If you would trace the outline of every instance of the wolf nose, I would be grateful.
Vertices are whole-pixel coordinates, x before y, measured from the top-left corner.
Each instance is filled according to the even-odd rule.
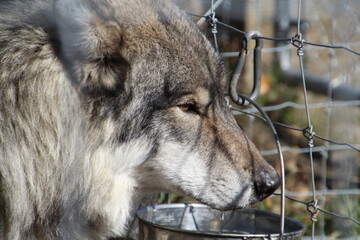
[[[270,171],[264,170],[260,172],[258,180],[256,180],[254,184],[255,186],[255,190],[260,199],[260,201],[264,199],[270,195],[280,186],[281,180],[280,176],[274,171],[268,172]]]

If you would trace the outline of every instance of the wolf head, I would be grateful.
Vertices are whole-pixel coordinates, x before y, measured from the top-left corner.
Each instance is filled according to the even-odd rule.
[[[133,142],[135,147],[127,147],[128,155],[122,153],[121,159],[113,159],[119,163],[114,165],[129,165],[129,172],[136,180],[135,188],[140,191],[159,190],[166,190],[188,195],[215,208],[222,209],[242,208],[255,203],[270,195],[279,185],[279,178],[276,172],[262,157],[254,145],[239,127],[226,105],[224,93],[226,78],[221,59],[192,21],[176,7],[168,1],[118,1],[110,8],[101,1],[94,7],[92,1],[67,4],[60,18],[64,20],[60,28],[62,59],[76,85],[81,89],[90,121],[90,129],[107,126],[109,134],[103,134],[103,142],[123,150],[122,146]],[[130,155],[136,153],[136,161]],[[99,135],[88,138],[94,140]]]

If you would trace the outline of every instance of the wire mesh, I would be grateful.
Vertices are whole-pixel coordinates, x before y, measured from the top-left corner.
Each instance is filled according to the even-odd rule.
[[[358,11],[360,4],[359,0],[294,0],[232,0],[214,1],[198,0],[200,8],[188,10],[197,18],[199,26],[204,26],[206,21],[209,23],[216,46],[226,59],[231,72],[234,59],[239,53],[238,43],[243,35],[250,30],[257,30],[262,33],[265,46],[263,50],[264,74],[262,81],[263,86],[258,101],[265,107],[261,109],[270,115],[282,138],[282,151],[285,155],[287,185],[286,196],[292,204],[287,208],[287,213],[309,225],[308,235],[313,239],[344,238],[356,238],[360,236],[359,211],[360,182],[359,177],[360,137],[360,94],[358,76],[360,72],[360,17]],[[262,126],[256,119],[265,120],[256,113],[260,112],[254,106],[246,109],[233,105],[232,110],[257,145],[263,148],[262,154],[270,159],[278,154],[278,149],[270,144]],[[245,76],[237,87],[243,92],[247,92],[247,79],[252,79],[252,73],[245,68]],[[201,7],[211,9],[203,16]],[[292,211],[292,207],[303,211]],[[304,213],[308,218],[299,216]],[[277,201],[271,198],[272,204]]]

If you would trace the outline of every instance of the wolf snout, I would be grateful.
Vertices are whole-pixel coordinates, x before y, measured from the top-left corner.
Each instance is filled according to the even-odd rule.
[[[281,179],[279,175],[275,172],[275,170],[270,171],[268,170],[263,170],[258,174],[258,178],[257,178],[254,183],[255,191],[258,196],[260,201],[271,195],[280,185],[281,183]]]

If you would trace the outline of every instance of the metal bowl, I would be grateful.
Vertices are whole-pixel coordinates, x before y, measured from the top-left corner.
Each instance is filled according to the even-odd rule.
[[[186,240],[243,239],[280,239],[280,215],[256,209],[248,209],[226,212],[222,212],[200,204],[164,204],[143,208],[137,211],[137,216],[139,220],[139,240]],[[303,224],[291,218],[285,218],[284,232],[283,239],[292,239],[290,240],[300,239],[305,228]]]

